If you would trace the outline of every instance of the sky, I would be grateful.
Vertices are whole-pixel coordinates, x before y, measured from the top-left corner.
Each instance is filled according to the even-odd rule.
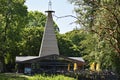
[[[52,4],[52,10],[56,11],[55,12],[54,16],[55,15],[59,17],[68,15],[72,15],[75,16],[74,7],[74,5],[70,4],[71,3],[66,0],[51,0]],[[58,19],[57,17],[53,16],[53,18],[55,22],[58,26],[60,30],[60,34],[61,32],[62,34],[72,30],[75,28],[76,24],[72,22],[76,21],[75,20],[73,17],[69,17],[61,18]],[[25,6],[26,4],[28,8],[28,11],[35,11],[36,10],[41,12],[45,14],[45,11],[48,10],[48,4],[49,0],[26,0]],[[74,24],[71,24],[72,23]]]

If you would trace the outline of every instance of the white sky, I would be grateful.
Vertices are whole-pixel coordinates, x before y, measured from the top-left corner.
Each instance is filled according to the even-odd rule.
[[[55,12],[55,15],[59,17],[62,16],[70,15],[74,15],[75,17],[75,12],[72,10],[74,10],[74,6],[71,4],[66,0],[51,0],[52,2],[52,8]],[[56,19],[58,18],[54,17],[53,16],[54,20],[60,29],[60,33],[65,33],[69,31],[73,30],[74,27],[75,29],[76,24],[69,24],[75,21],[75,19],[71,17],[62,18]],[[32,11],[30,10],[34,11],[35,10],[45,13],[46,10],[48,10],[48,1],[50,0],[26,0],[26,3],[25,3],[27,6],[29,11]]]

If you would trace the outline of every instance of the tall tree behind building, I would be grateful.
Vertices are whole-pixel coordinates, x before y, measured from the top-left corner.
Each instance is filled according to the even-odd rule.
[[[114,63],[113,65],[115,65],[116,69],[117,72],[120,73],[119,67],[120,69],[120,64],[117,63],[120,63],[120,1],[118,0],[68,0],[75,5],[75,9],[77,16],[79,19],[80,20],[76,21],[77,23],[81,24],[82,27],[86,30],[93,33],[93,34],[97,34],[100,40],[98,41],[101,42],[103,40],[107,41],[109,43],[105,43],[110,45],[113,50],[114,48],[114,52],[112,52],[112,56]]]

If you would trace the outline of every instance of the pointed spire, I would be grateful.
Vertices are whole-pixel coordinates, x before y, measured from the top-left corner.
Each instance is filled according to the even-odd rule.
[[[52,10],[52,2],[53,1],[49,0],[48,5],[48,10]]]
[[[45,12],[49,13],[48,14],[46,23],[44,32],[43,36],[40,50],[39,55],[41,57],[56,54],[54,55],[59,55],[59,52],[57,42],[56,36],[54,28],[53,24],[54,26],[53,20],[52,13],[55,11],[49,10]]]

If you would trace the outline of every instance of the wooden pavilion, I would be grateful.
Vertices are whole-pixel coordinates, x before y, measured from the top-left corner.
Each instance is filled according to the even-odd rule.
[[[44,32],[41,46],[39,54],[39,56],[18,56],[16,57],[16,61],[18,69],[18,72],[21,73],[31,74],[32,73],[62,73],[68,71],[75,71],[81,69],[85,63],[83,59],[80,57],[65,57],[59,54],[59,51],[57,43],[56,36],[54,31],[53,22],[52,13],[55,11],[49,10],[45,12],[49,13],[48,14],[46,23]]]
[[[24,57],[16,57],[16,58],[18,65],[18,72],[21,73],[31,74],[32,73],[51,73],[49,74],[54,73],[62,73],[66,72],[79,70],[83,68],[84,62],[84,60],[82,58],[78,57],[66,57],[58,55],[54,55],[56,54],[42,57],[39,57],[35,56],[37,57],[32,56]]]

